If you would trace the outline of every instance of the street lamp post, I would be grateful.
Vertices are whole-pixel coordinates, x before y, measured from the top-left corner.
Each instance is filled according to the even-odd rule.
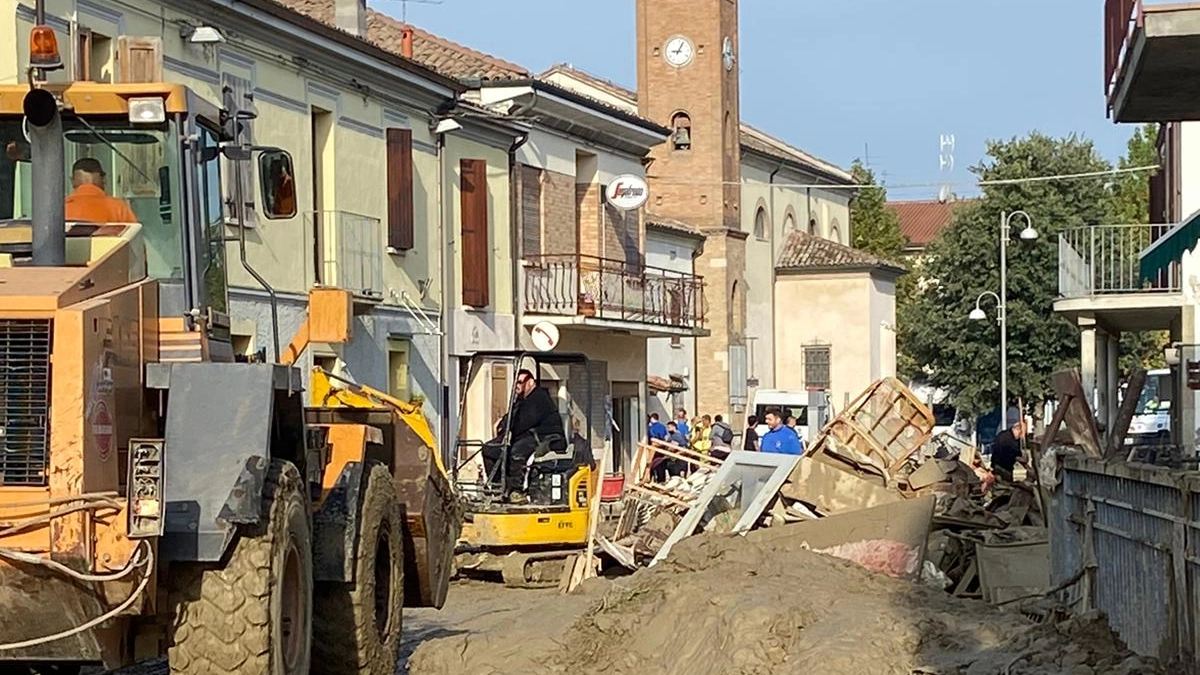
[[[1010,212],[1002,212],[1000,218],[999,248],[1000,258],[1000,295],[987,290],[977,297],[975,307],[968,315],[969,320],[984,320],[987,315],[980,306],[980,302],[986,295],[995,298],[997,303],[997,320],[1000,330],[1000,429],[1007,427],[1007,314],[1007,244],[1010,236],[1012,217],[1019,215],[1024,216],[1027,226],[1018,234],[1022,240],[1029,241],[1037,239],[1039,235],[1032,225],[1032,220],[1028,213],[1022,210]]]

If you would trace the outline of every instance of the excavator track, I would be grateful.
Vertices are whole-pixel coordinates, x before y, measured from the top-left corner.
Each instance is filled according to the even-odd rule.
[[[573,549],[530,553],[514,552],[504,557],[501,571],[501,575],[505,586],[515,588],[542,588],[557,587],[567,564],[578,551]]]

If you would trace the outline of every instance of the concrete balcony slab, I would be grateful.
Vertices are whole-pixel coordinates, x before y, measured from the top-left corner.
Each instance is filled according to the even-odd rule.
[[[1141,4],[1139,14],[1135,15],[1132,28],[1125,39],[1109,96],[1110,115],[1118,123],[1137,123],[1200,120],[1200,3],[1171,3],[1167,4]]]

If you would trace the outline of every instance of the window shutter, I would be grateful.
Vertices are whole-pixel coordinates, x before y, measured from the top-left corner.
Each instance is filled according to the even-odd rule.
[[[388,246],[397,250],[411,250],[414,246],[413,167],[412,140],[412,133],[410,129],[388,128],[386,134],[387,170]]]
[[[117,40],[117,77],[119,82],[126,83],[160,82],[164,80],[162,40],[157,37],[119,36]]]
[[[474,307],[486,307],[489,303],[489,264],[488,199],[486,173],[487,169],[486,161],[477,159],[461,159],[460,164],[461,234],[462,250],[462,301],[464,305]]]
[[[244,223],[246,227],[255,227],[257,223],[257,215],[255,210],[254,169],[254,161],[243,162],[241,181],[244,206]],[[253,113],[257,112],[254,104],[252,83],[247,79],[226,73],[222,76],[224,86],[229,88],[241,110]],[[226,207],[226,223],[233,225],[237,224],[237,214],[233,207],[236,194],[234,163],[229,160],[222,160],[224,164],[223,170],[225,187],[227,196]],[[243,129],[237,141],[243,143],[254,144],[253,121],[242,120]]]

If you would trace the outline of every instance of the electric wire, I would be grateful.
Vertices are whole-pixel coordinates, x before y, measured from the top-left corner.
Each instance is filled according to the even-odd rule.
[[[964,182],[913,183],[903,184],[859,184],[756,182],[740,181],[670,181],[651,175],[647,177],[660,185],[732,185],[753,187],[835,190],[842,189],[865,189],[869,188],[893,190],[921,188],[935,188],[961,186],[970,186],[1009,185],[1104,177],[1143,172],[1158,169],[1160,165],[1155,164],[1098,171],[1044,175],[1018,178],[981,180],[972,183]]]

